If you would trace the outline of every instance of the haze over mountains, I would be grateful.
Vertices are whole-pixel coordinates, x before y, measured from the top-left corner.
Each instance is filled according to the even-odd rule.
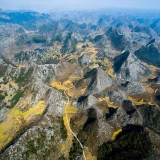
[[[81,0],[73,0],[75,1],[69,0],[53,0],[55,1],[49,0],[44,1],[42,0],[33,0],[35,1],[30,0],[26,1],[16,0],[12,1],[8,0],[1,0],[0,6],[6,10],[24,10],[22,9],[29,10],[34,10],[40,12],[44,12],[55,11],[56,8],[58,10],[56,11],[65,10],[76,10],[81,9],[79,10],[85,9],[89,10],[107,8],[124,8],[139,9],[144,10],[142,9],[147,9],[151,10],[151,9],[155,10],[160,9],[160,4],[159,0],[147,0],[147,2],[144,0],[129,0],[131,1],[125,0],[118,0],[120,1],[114,0],[110,1],[102,0],[87,0],[89,1]]]
[[[86,10],[78,11],[53,12],[49,14],[30,11],[10,11],[0,10],[0,159],[5,160],[26,159],[63,160],[67,159],[76,160],[81,160],[85,158],[88,160],[94,160],[117,159],[124,160],[129,159],[152,160],[156,160],[160,159],[160,51],[160,22],[159,11],[150,11],[110,9],[88,11]]]

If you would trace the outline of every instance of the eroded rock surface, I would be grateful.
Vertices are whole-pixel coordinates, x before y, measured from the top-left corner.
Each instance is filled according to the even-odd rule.
[[[107,88],[108,87],[112,86],[112,80],[101,68],[98,68],[94,69],[91,71],[90,72],[86,78],[89,79],[89,84],[85,92],[85,94],[96,94],[101,92]],[[92,73],[94,74],[91,74]]]

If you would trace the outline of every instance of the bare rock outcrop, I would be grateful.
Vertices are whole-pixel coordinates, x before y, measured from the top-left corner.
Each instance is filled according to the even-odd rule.
[[[81,66],[82,65],[88,64],[92,62],[90,58],[91,53],[85,53],[80,57],[78,58],[78,62]]]
[[[104,49],[100,49],[102,50],[98,51],[97,55],[96,53],[96,58],[102,60],[107,57],[109,56],[107,55],[111,54]]]
[[[4,121],[5,121],[5,120],[7,117],[9,110],[8,108],[4,107],[0,110],[0,123]]]
[[[143,65],[143,64],[134,54],[130,53],[128,52],[130,51],[127,51],[118,56],[114,58],[114,70],[117,77],[123,80],[130,80],[137,81],[142,80],[140,79],[144,76],[147,76],[150,72],[149,68],[147,66]]]
[[[85,75],[85,79],[86,77],[89,81],[89,84],[85,92],[86,95],[92,94],[94,94],[92,95],[97,94],[101,92],[108,87],[112,86],[112,79],[100,68],[96,68],[92,70],[87,74],[89,75]]]
[[[120,104],[125,100],[127,100],[127,96],[125,92],[120,90],[114,90],[107,92],[108,95],[111,101],[112,101],[116,104]]]
[[[134,55],[140,59],[140,60],[145,62],[150,65],[154,65],[155,66],[160,67],[160,55],[159,46],[158,48],[159,44],[151,44],[149,45],[144,47],[143,45],[140,49],[139,49],[134,52]]]
[[[88,95],[90,96],[84,96],[79,98],[77,106],[80,108],[87,109],[91,107],[98,102],[98,99],[92,95]]]
[[[128,82],[124,88],[129,95],[132,95],[141,94],[146,92],[146,90],[140,83],[135,81],[136,82]]]

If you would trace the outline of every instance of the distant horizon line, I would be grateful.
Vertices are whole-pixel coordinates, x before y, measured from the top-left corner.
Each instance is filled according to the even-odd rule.
[[[3,9],[1,6],[0,9],[2,10],[1,12],[5,11],[12,12],[24,11],[33,12],[43,13],[56,12],[71,11],[92,11],[107,10],[111,10],[128,11],[126,10],[131,11],[160,11],[160,9],[156,9],[152,8],[151,9],[147,8],[131,8],[127,7],[129,8],[125,7],[109,7],[99,8],[95,9],[97,8],[91,9],[79,8],[75,9],[63,7],[55,7],[52,9],[47,10],[49,11],[39,11],[35,9]],[[42,6],[44,5],[40,5],[38,6]]]

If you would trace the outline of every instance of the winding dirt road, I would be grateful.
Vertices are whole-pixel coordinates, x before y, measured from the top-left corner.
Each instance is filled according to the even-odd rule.
[[[75,87],[76,84],[71,87],[65,90],[64,93],[66,95],[67,99],[67,105],[66,105],[64,114],[66,114],[66,116],[68,127],[70,131],[76,139],[80,145],[81,149],[82,148],[84,160],[86,160],[86,157],[84,152],[84,148],[82,144],[76,135],[72,130],[70,126],[70,124],[68,116],[66,111],[68,106],[70,102],[70,100],[67,94],[66,94],[68,90],[72,89],[71,88]],[[83,78],[83,70],[81,70],[81,78],[79,79]]]

